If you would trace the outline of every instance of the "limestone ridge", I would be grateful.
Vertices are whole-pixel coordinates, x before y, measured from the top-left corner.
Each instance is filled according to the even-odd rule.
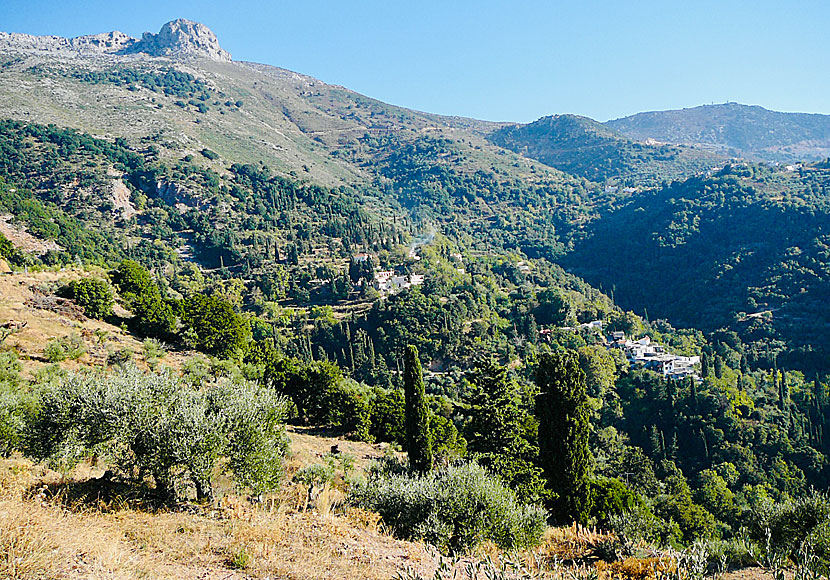
[[[111,54],[118,55],[142,53],[152,56],[184,57],[191,56],[207,58],[213,60],[227,62],[231,61],[231,55],[220,47],[219,42],[215,34],[203,24],[183,19],[177,19],[163,25],[158,34],[144,33],[140,40],[131,37],[119,31],[73,38],[66,38],[55,36],[36,36],[24,34],[0,32],[0,49],[27,50],[42,52],[73,52],[80,55],[95,54]]]
[[[174,56],[183,55],[204,56],[217,61],[231,61],[231,55],[220,47],[217,37],[209,28],[202,24],[183,19],[180,19],[165,23],[158,34],[144,33],[141,40],[126,49],[126,52],[140,52],[156,56]]]

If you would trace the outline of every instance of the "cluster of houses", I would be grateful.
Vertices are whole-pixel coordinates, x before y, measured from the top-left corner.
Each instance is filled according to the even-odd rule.
[[[423,284],[426,276],[418,274],[396,274],[394,270],[381,270],[375,267],[372,283],[373,288],[378,291],[381,295],[388,295],[395,294],[405,289]],[[352,256],[352,262],[359,264],[368,262],[372,256],[366,253],[359,253]]]
[[[382,295],[387,294],[394,294],[404,289],[423,284],[425,278],[424,275],[415,274],[405,275],[397,275],[391,270],[378,271],[374,275],[373,287]]]
[[[649,336],[634,340],[628,339],[623,331],[614,331],[604,338],[604,346],[609,350],[614,349],[621,350],[632,368],[643,368],[659,373],[665,378],[680,379],[691,377],[695,379],[699,378],[695,366],[700,364],[700,356],[683,356],[669,353],[663,345],[652,342]],[[565,327],[561,329],[578,332],[585,331],[592,332],[602,335],[603,331],[603,322],[599,320],[590,322],[571,327]],[[539,332],[545,338],[549,338],[551,334],[551,329],[544,329]]]
[[[646,336],[637,340],[626,339],[624,332],[613,332],[606,343],[606,347],[610,349],[615,348],[623,351],[631,367],[641,367],[659,373],[666,378],[681,379],[688,377],[697,378],[695,366],[700,364],[700,356],[682,356],[667,352],[664,346],[652,342],[650,337]]]

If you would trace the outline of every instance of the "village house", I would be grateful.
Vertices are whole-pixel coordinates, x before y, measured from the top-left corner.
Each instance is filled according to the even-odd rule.
[[[623,332],[613,332],[606,344],[607,349],[616,348],[623,351],[627,360],[632,368],[640,367],[661,374],[664,378],[681,379],[688,377],[696,377],[695,365],[700,363],[700,356],[682,356],[669,353],[663,346],[653,342],[648,335],[637,340],[627,340]]]
[[[405,275],[397,275],[390,269],[385,271],[376,271],[373,286],[376,290],[382,294],[394,294],[404,289],[423,284],[426,276],[417,274]]]

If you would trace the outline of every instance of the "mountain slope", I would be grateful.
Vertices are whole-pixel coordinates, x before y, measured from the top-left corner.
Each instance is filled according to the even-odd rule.
[[[756,106],[749,106],[736,103],[714,104],[679,110],[646,112],[610,121],[605,125],[631,138],[639,140],[653,139],[661,142],[679,144],[702,144],[727,153],[750,158],[775,161],[816,160],[830,156],[830,115],[775,112]]]
[[[496,129],[487,137],[494,143],[568,173],[581,176],[594,181],[604,181],[616,178],[623,180],[628,184],[649,185],[665,180],[673,180],[708,169],[720,161],[717,156],[704,150],[694,150],[688,147],[636,142],[608,127],[589,118],[573,115],[557,115],[542,118],[528,125],[510,125]]]
[[[714,331],[720,329],[738,330],[745,342],[754,344],[755,356],[766,361],[769,351],[786,345],[789,350],[807,349],[815,354],[802,357],[798,364],[827,371],[826,354],[830,343],[830,317],[825,306],[830,298],[830,237],[830,171],[817,165],[796,173],[762,166],[728,166],[717,175],[675,183],[650,194],[639,196],[585,228],[589,233],[563,261],[575,273],[607,291],[625,308],[646,309],[652,318],[667,318],[674,323]]]

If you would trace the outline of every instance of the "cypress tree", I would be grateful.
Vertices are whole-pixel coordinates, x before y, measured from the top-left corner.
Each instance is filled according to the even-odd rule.
[[[554,516],[561,522],[587,522],[591,507],[590,487],[591,457],[589,449],[589,414],[586,381],[575,352],[571,351],[564,354],[545,354],[541,356],[537,377],[537,383],[540,392],[536,400],[536,411],[539,421],[539,436],[540,462],[551,490],[558,495],[553,506]]]
[[[703,351],[701,354],[701,376],[705,378],[709,376],[710,371],[709,356],[707,352]]]
[[[427,472],[431,470],[433,461],[430,437],[428,431],[428,414],[422,374],[422,369],[416,346],[410,345],[406,348],[404,360],[404,376],[406,435],[406,448],[411,468],[420,472]]]
[[[714,362],[714,371],[715,377],[719,379],[722,378],[723,370],[723,358],[719,355],[715,354],[713,358]]]

